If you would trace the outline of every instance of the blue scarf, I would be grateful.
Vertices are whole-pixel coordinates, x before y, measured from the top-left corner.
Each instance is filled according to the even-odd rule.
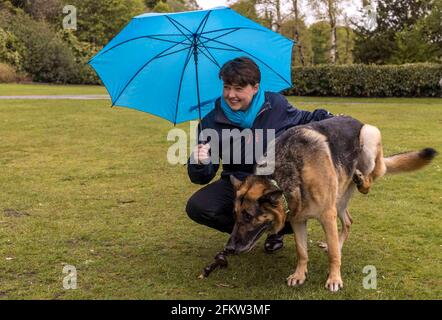
[[[247,110],[245,111],[240,110],[236,111],[233,111],[221,95],[221,107],[224,113],[229,120],[233,123],[237,125],[242,128],[251,128],[256,117],[261,108],[265,101],[265,95],[264,90],[259,89],[257,93],[256,93]]]

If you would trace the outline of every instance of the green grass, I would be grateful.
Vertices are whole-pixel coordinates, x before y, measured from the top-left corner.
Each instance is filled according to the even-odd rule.
[[[285,249],[269,257],[262,250],[263,238],[252,253],[231,258],[228,269],[215,271],[207,280],[196,279],[200,271],[224,245],[228,236],[190,221],[185,212],[186,200],[201,186],[191,185],[184,165],[172,166],[166,160],[167,149],[173,143],[166,140],[171,124],[147,114],[123,108],[109,108],[107,101],[0,101],[0,169],[0,299],[321,299],[440,299],[442,295],[442,222],[442,160],[440,156],[426,169],[415,173],[384,178],[375,185],[368,196],[356,195],[349,207],[355,221],[343,251],[342,272],[345,288],[337,294],[331,294],[324,289],[327,273],[327,257],[315,244],[324,237],[317,221],[309,222],[309,279],[302,288],[288,288],[284,279],[293,272],[295,257],[294,242],[291,236],[285,237]],[[334,113],[345,113],[381,128],[386,154],[430,146],[442,150],[442,98],[429,105],[420,99],[407,99],[414,107],[379,99],[369,105],[342,105],[340,100],[328,99],[326,108]],[[65,264],[76,266],[78,273],[78,290],[64,290],[62,269]],[[367,265],[377,266],[377,290],[363,290],[363,267]],[[301,108],[311,110],[322,105],[308,103]],[[188,131],[188,125],[178,126]],[[72,88],[66,87],[63,94]]]
[[[402,98],[364,98],[342,97],[301,97],[291,97],[291,101],[295,104],[303,104],[301,105],[312,103],[316,104],[319,103],[327,105],[328,104],[337,104],[337,103],[345,105],[349,104],[352,105],[361,103],[362,104],[374,104],[378,103],[383,104],[387,103],[389,104],[410,105],[419,104],[417,105],[427,104],[440,105],[441,101],[441,98],[425,98],[413,99],[401,97]]]
[[[0,96],[27,95],[88,95],[103,94],[107,94],[106,90],[103,86],[81,85],[72,85],[68,86],[48,84],[0,84]]]

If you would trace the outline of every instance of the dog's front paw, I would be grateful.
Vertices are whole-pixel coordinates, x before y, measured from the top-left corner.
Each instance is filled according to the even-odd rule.
[[[303,285],[306,279],[306,272],[295,272],[287,278],[287,282],[288,286],[298,286]]]
[[[326,283],[325,287],[332,292],[337,292],[338,290],[343,288],[343,282],[340,276],[337,276],[333,277],[329,277]]]

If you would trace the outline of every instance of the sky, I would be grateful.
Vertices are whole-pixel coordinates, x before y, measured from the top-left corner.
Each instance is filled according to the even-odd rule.
[[[227,1],[225,0],[197,0],[198,3],[200,7],[201,7],[204,9],[208,9],[219,6],[227,6]]]
[[[345,10],[347,14],[351,17],[358,16],[358,8],[360,5],[361,0],[347,0],[345,6]],[[227,6],[227,0],[197,0],[198,4],[204,9],[208,9],[219,6]],[[306,22],[308,25],[312,23],[316,20],[313,14],[308,14],[308,13],[308,9],[304,8],[304,12],[307,12]],[[290,7],[288,10],[292,9]]]

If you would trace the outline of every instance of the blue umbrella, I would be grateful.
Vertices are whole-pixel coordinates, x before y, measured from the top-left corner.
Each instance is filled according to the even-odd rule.
[[[98,53],[89,62],[104,83],[112,100],[112,105],[131,108],[152,114],[168,120],[175,124],[203,117],[214,108],[214,101],[222,94],[222,83],[218,76],[219,70],[225,62],[240,56],[246,56],[253,59],[259,65],[262,75],[261,85],[264,90],[279,92],[291,86],[291,57],[293,41],[286,38],[246,18],[225,6],[208,10],[164,14],[148,13],[134,17],[125,28]]]

